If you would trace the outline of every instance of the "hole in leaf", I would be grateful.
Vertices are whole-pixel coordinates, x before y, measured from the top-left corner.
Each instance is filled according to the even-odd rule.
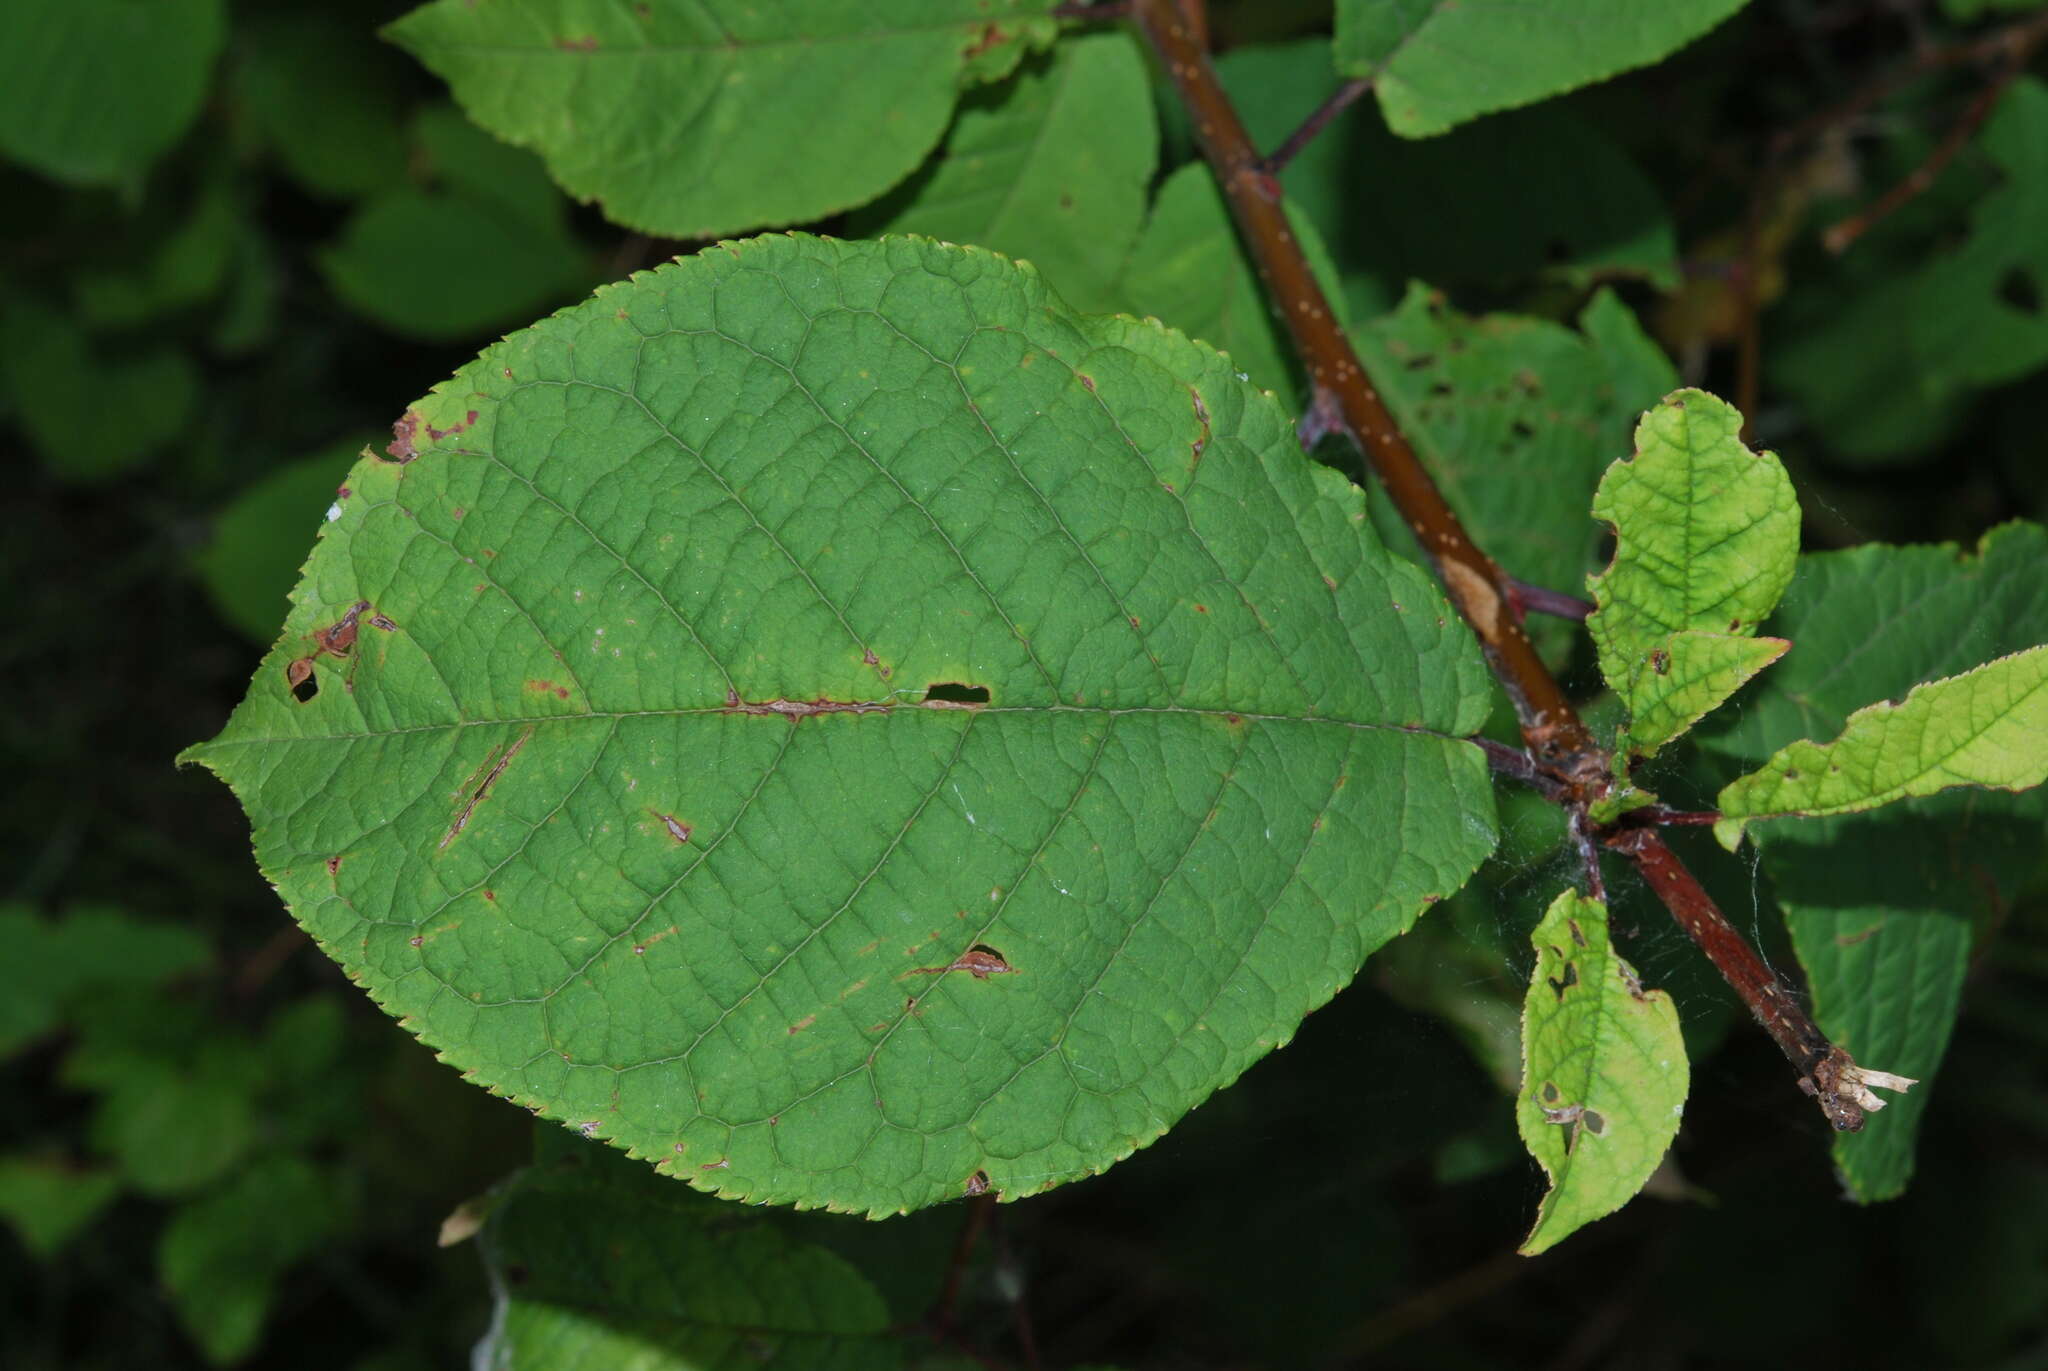
[[[288,689],[296,701],[302,704],[309,702],[317,696],[319,688],[312,657],[304,657],[293,661],[287,666],[285,674]]]
[[[1528,439],[1535,436],[1535,428],[1525,420],[1517,419],[1511,424],[1511,431],[1514,436],[1521,439]]]
[[[1580,1117],[1580,1122],[1582,1126],[1596,1136],[1603,1135],[1605,1126],[1604,1116],[1589,1108],[1584,1110]]]
[[[990,692],[987,687],[970,685],[954,682],[930,683],[923,703],[985,704],[990,701]]]
[[[2023,267],[2015,266],[2007,271],[2000,280],[1997,291],[1998,297],[2002,302],[2028,315],[2039,315],[2043,306],[2039,289],[2031,274]]]

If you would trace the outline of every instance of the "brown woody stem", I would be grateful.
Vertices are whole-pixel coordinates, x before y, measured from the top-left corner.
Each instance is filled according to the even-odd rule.
[[[1234,107],[1216,78],[1205,48],[1171,0],[1132,0],[1131,18],[1159,58],[1178,93],[1268,293],[1283,319],[1312,382],[1311,411],[1323,413],[1355,440],[1442,581],[1449,599],[1476,634],[1491,668],[1514,707],[1528,754],[1482,742],[1494,767],[1530,782],[1571,811],[1574,839],[1588,857],[1588,880],[1598,886],[1597,842],[1629,857],[1798,1069],[1802,1088],[1815,1095],[1837,1128],[1860,1128],[1863,1109],[1845,1092],[1859,1086],[1853,1062],[1820,1032],[1788,986],[1772,973],[1652,828],[1597,830],[1589,824],[1586,808],[1612,785],[1609,754],[1595,740],[1534,648],[1522,625],[1523,589],[1475,545],[1396,423],[1337,320],[1286,219],[1278,183],[1253,146]]]
[[[1817,1099],[1824,1114],[1837,1130],[1856,1131],[1864,1125],[1864,1109],[1851,1094],[1854,1064],[1847,1053],[1827,1039],[1791,991],[1725,917],[1702,886],[1653,829],[1633,829],[1609,839],[1611,846],[1631,857],[1646,880],[1685,931],[1703,951],[1799,1073],[1800,1088]]]
[[[1447,588],[1451,601],[1474,630],[1515,709],[1525,740],[1537,759],[1588,785],[1604,782],[1604,756],[1536,652],[1512,607],[1512,580],[1477,547],[1435,486],[1361,365],[1288,225],[1278,188],[1215,76],[1207,54],[1170,0],[1134,0],[1132,18],[1160,58],[1190,115],[1198,141],[1215,174],[1271,297],[1288,328],[1316,391],[1334,397],[1337,414],[1358,443]]]

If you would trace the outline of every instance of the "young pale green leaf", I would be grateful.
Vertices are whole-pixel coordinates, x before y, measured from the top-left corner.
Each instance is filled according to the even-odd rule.
[[[183,134],[197,113],[225,30],[223,0],[156,0],[142,5],[123,0],[15,0],[7,9],[6,41],[0,44],[0,154],[57,180],[82,184],[130,183]]]
[[[1881,702],[1851,714],[1840,736],[1826,745],[1803,739],[1782,749],[1759,770],[1730,783],[1720,792],[1715,836],[1731,851],[1738,847],[1746,824],[1762,819],[1846,814],[1963,785],[2023,790],[2048,780],[2048,646],[2040,646],[1992,661],[1960,675],[1918,686],[1899,703]]]
[[[1743,6],[1746,0],[1575,0],[1566,13],[1547,5],[1449,0],[1337,0],[1335,55],[1340,74],[1370,78],[1389,128],[1412,139],[1437,134],[1488,112],[1525,105],[1658,61],[1709,31]]]
[[[559,184],[581,200],[598,201],[614,223],[686,240],[816,219],[870,201],[906,177],[939,141],[963,86],[1007,76],[1028,49],[1045,47],[1053,38],[1052,0],[906,0],[794,0],[767,6],[730,0],[656,0],[629,6],[538,0],[481,6],[461,0],[434,0],[393,23],[385,33],[449,83],[462,107],[493,134],[540,152]]]
[[[1284,327],[1272,311],[1262,287],[1241,246],[1213,174],[1204,163],[1190,163],[1166,178],[1153,202],[1152,213],[1116,284],[1117,308],[1139,316],[1150,315],[1222,349],[1253,384],[1287,395],[1296,392]],[[1335,300],[1340,280],[1313,225],[1295,216],[1294,231],[1320,281]]]
[[[585,1156],[559,1149],[493,1195],[479,1240],[497,1310],[472,1363],[483,1371],[700,1371],[743,1366],[783,1371],[888,1371],[904,1364],[884,1301],[860,1272],[830,1250],[787,1236],[760,1214],[736,1215],[599,1149],[579,1145]]]
[[[1626,704],[1631,719],[1618,749],[1648,756],[1726,698],[1789,646],[1784,640],[1755,640],[1756,625],[1773,609],[1793,573],[1798,550],[1799,512],[1789,479],[1774,454],[1749,450],[1740,440],[1741,417],[1732,407],[1698,390],[1680,390],[1644,415],[1636,432],[1636,453],[1610,467],[1595,496],[1592,513],[1615,528],[1616,548],[1610,569],[1588,581],[1598,607],[1588,620],[1604,677]]]
[[[1110,291],[1145,217],[1146,193],[1159,152],[1152,93],[1142,57],[1129,33],[1111,32],[1064,39],[1048,56],[1028,62],[1016,79],[966,98],[940,153],[909,182],[850,220],[849,236],[913,233],[986,247],[1033,263],[1062,297],[1077,310],[1096,311],[1116,303]]]
[[[1520,1249],[1527,1256],[1546,1250],[1579,1228],[1616,1210],[1642,1189],[1675,1137],[1688,1088],[1688,1064],[1675,1006],[1665,991],[1644,991],[1633,969],[1610,946],[1606,905],[1567,891],[1557,897],[1532,935],[1536,959],[1523,1014],[1523,1079],[1516,1105],[1517,1125],[1524,1143],[1552,1181],[1530,1234]]]
[[[1677,384],[1671,364],[1615,295],[1602,290],[1581,314],[1579,332],[1545,320],[1502,314],[1473,317],[1460,314],[1435,293],[1415,285],[1398,310],[1355,330],[1356,343],[1393,411],[1452,506],[1480,542],[1512,573],[1533,585],[1575,589],[1595,566],[1598,529],[1580,516],[1614,454],[1624,449],[1637,418]],[[1374,504],[1373,517],[1388,545],[1407,552],[1414,536],[1390,501]],[[1566,652],[1577,635],[1567,622],[1533,617],[1528,628],[1547,652]]]
[[[1377,544],[1355,489],[1302,458],[1283,411],[1214,352],[1152,322],[1072,314],[1032,271],[987,252],[907,238],[850,244],[793,235],[720,246],[615,287],[494,347],[406,415],[387,459],[361,462],[308,565],[283,636],[222,737],[187,753],[228,779],[253,818],[259,863],[307,927],[375,997],[476,1080],[725,1195],[883,1212],[990,1188],[1012,1198],[1099,1170],[1153,1137],[1275,1045],[1426,904],[1458,887],[1494,841],[1485,765],[1469,742],[1489,695],[1476,647],[1427,577]]]

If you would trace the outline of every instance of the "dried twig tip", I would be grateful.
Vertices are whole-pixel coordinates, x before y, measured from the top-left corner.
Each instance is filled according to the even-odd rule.
[[[1848,1094],[1867,1111],[1881,1110],[1887,1102],[1872,1092],[1872,1087],[1903,1093],[1918,1082],[1914,1079],[1887,1072],[1852,1065],[1843,1070],[1838,1080],[1838,1089]]]

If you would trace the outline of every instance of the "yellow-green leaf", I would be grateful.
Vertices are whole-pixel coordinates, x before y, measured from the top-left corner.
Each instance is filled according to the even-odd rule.
[[[1780,750],[1762,768],[1729,784],[1720,794],[1716,836],[1730,851],[1738,847],[1745,824],[1761,819],[1847,814],[1964,785],[2020,790],[2048,780],[2048,645],[2007,656],[1956,676],[1917,687],[1899,703],[1881,702],[1855,712],[1838,738],[1826,745],[1803,739]]]
[[[1617,750],[1649,756],[1718,704],[1787,648],[1788,643],[1755,641],[1756,625],[1772,610],[1792,575],[1798,551],[1799,514],[1788,476],[1773,453],[1751,451],[1740,440],[1741,417],[1733,407],[1699,390],[1680,390],[1646,414],[1636,431],[1636,454],[1610,467],[1594,499],[1593,514],[1616,528],[1616,552],[1608,570],[1588,582],[1598,607],[1586,624],[1598,650],[1602,673],[1629,709],[1630,721]]]
[[[1568,890],[1557,897],[1532,935],[1536,959],[1523,1014],[1523,1082],[1516,1101],[1517,1126],[1527,1148],[1552,1181],[1522,1252],[1534,1256],[1579,1228],[1618,1209],[1643,1188],[1675,1136],[1688,1088],[1688,1065],[1675,1006],[1666,992],[1643,989],[1633,969],[1610,946],[1606,905]]]

